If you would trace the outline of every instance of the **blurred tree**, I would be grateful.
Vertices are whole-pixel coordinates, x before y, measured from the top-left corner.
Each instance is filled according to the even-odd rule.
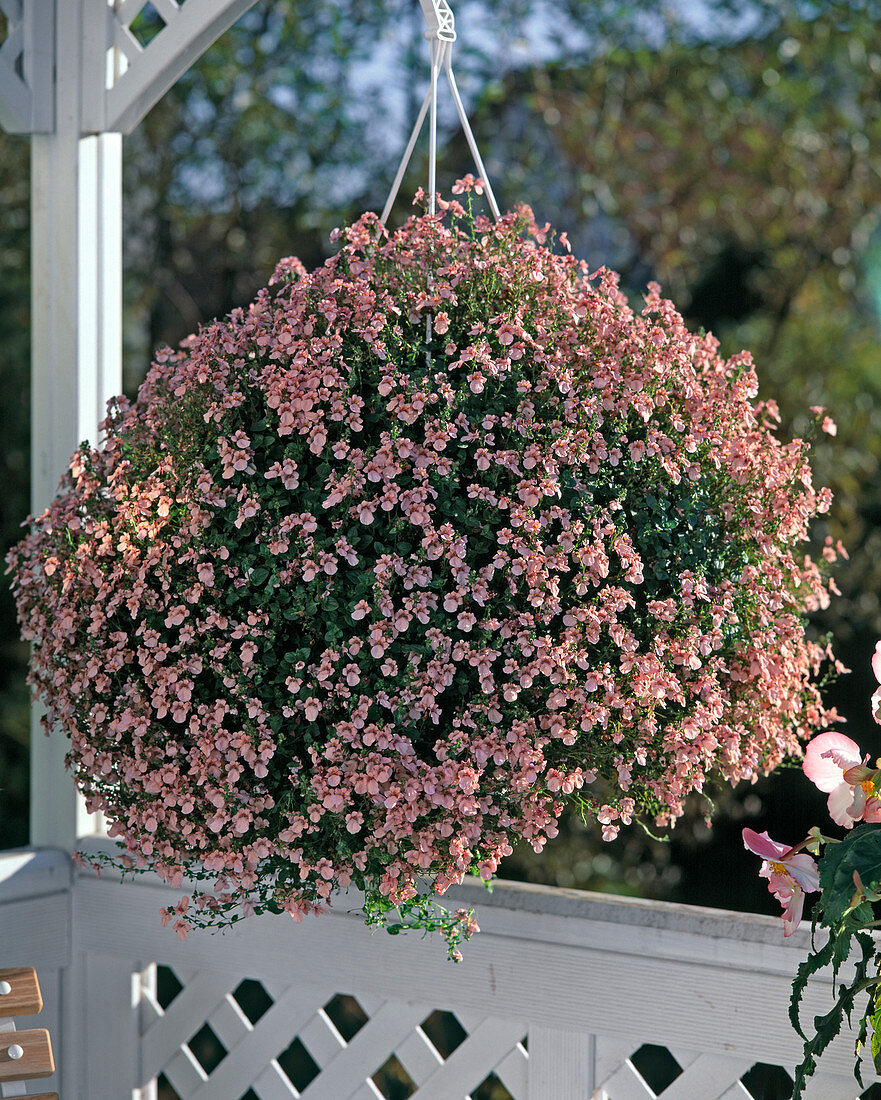
[[[421,8],[412,0],[342,0],[332,5],[313,0],[259,1],[184,75],[125,142],[128,388],[137,382],[152,348],[163,342],[175,343],[200,323],[245,302],[268,277],[279,257],[294,250],[308,266],[326,258],[331,228],[366,208],[381,208],[427,83],[428,59]],[[543,18],[547,0],[516,0],[495,11],[482,0],[465,0],[455,5],[458,37],[454,67],[466,98],[477,98],[514,67],[571,49],[620,11],[622,5],[592,0],[569,0],[553,21]],[[131,29],[145,42],[162,25],[152,8],[145,8]],[[402,188],[396,215],[407,215],[412,194],[425,175],[416,168]],[[457,125],[450,97],[440,96],[442,130]],[[471,168],[470,153],[450,167],[450,179]]]

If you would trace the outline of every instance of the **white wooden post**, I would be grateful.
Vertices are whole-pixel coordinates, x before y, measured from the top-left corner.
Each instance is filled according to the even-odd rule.
[[[97,424],[103,418],[108,398],[121,391],[122,228],[121,221],[121,134],[81,136],[80,105],[84,90],[80,51],[72,47],[83,39],[79,4],[58,4],[55,27],[55,127],[51,133],[32,135],[32,509],[36,515],[50,503],[69,457],[84,438],[97,443]],[[31,844],[73,848],[77,836],[98,831],[98,815],[88,815],[64,767],[67,739],[43,736],[35,713],[32,728],[31,797]]]
[[[105,414],[107,399],[121,391],[122,269],[121,133],[130,131],[193,62],[255,0],[164,0],[153,5],[166,26],[144,47],[129,30],[146,0],[0,0],[0,8],[7,17],[7,37],[0,45],[0,126],[11,132],[32,134],[32,511],[40,513],[52,499],[69,457],[84,438],[97,443],[97,425]],[[44,737],[37,713],[32,720],[31,795],[31,843],[73,849],[78,836],[101,831],[100,816],[87,814],[64,767],[65,739]]]

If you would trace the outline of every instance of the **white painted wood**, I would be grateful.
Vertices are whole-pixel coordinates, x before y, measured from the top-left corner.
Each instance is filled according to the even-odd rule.
[[[138,1037],[145,1031],[147,1021],[153,1022],[162,1013],[156,999],[157,987],[157,967],[153,963],[145,965],[138,961],[134,966],[134,980],[136,988],[135,1002],[137,1009],[136,1018]],[[159,1100],[156,1079],[149,1080],[143,1070],[142,1055],[142,1045],[138,1039],[136,1046],[136,1064],[134,1082],[143,1084],[134,1088],[132,1100]]]
[[[346,1044],[322,1009],[319,1009],[305,1027],[300,1030],[298,1037],[319,1067],[323,1069],[327,1065],[345,1048]]]
[[[87,1059],[84,1055],[84,1045],[86,1040],[85,1001],[85,954],[74,945],[69,962],[59,973],[59,987],[60,1031],[52,1037],[52,1045],[56,1068],[53,1090],[66,1098],[72,1096],[76,1098],[86,1094]],[[70,933],[75,935],[75,922]],[[113,1005],[113,1010],[118,1012],[119,1006]]]
[[[720,1098],[720,1100],[755,1100],[742,1084],[739,1081],[725,1092]],[[826,1100],[831,1100],[831,1094],[824,1094]]]
[[[165,1075],[179,1094],[186,1100],[193,1096],[197,1095],[201,1088],[208,1079],[207,1075],[188,1047],[182,1047],[164,1068]]]
[[[256,1078],[252,1087],[261,1100],[294,1100],[297,1096],[296,1090],[292,1086],[278,1063],[273,1059],[269,1064]]]
[[[502,1059],[517,1043],[525,1030],[525,1025],[519,1021],[492,1019],[484,1019],[416,1093],[417,1100],[447,1100],[454,1096],[466,1096],[482,1082]],[[565,1094],[561,1094],[553,1100],[570,1100]]]
[[[207,1022],[223,1046],[228,1051],[233,1051],[242,1040],[253,1031],[253,1027],[231,994],[226,994],[214,1010],[207,1018]]]
[[[431,1012],[429,1007],[386,1003],[361,1029],[321,1075],[312,1082],[302,1093],[303,1100],[326,1100],[330,1097],[348,1096],[379,1068],[388,1056],[414,1027]]]
[[[727,1058],[719,1055],[701,1055],[694,1060],[674,1082],[669,1085],[664,1094],[665,1100],[693,1100],[697,1096],[712,1095],[714,1089],[717,1093],[722,1089],[735,1085],[743,1074],[749,1070],[751,1064],[748,1060]]]
[[[640,1044],[634,1046],[632,1040],[613,1039],[606,1036],[596,1036],[594,1044],[594,1074],[597,1082],[602,1082],[608,1079],[638,1048]]]
[[[529,1088],[528,1075],[529,1056],[523,1046],[519,1043],[495,1066],[494,1071],[508,1091],[518,1100],[527,1097]]]
[[[51,71],[54,47],[54,0],[5,0],[0,6],[7,18],[7,38],[0,46],[0,127],[10,133],[51,132],[54,123],[50,81],[45,78]],[[21,75],[15,68],[21,58]]]
[[[0,857],[0,926],[9,958],[41,959],[47,1024],[60,1020],[58,1092],[85,1100],[118,1100],[120,1080],[128,1074],[140,1100],[150,1100],[150,1078],[164,1072],[184,1100],[234,1100],[252,1087],[262,1100],[290,1100],[295,1094],[275,1059],[298,1036],[323,1070],[304,1092],[305,1100],[378,1100],[370,1078],[393,1051],[419,1086],[416,1100],[459,1100],[494,1071],[517,1100],[645,1100],[652,1095],[628,1061],[644,1042],[665,1044],[684,1071],[663,1095],[665,1100],[749,1100],[739,1079],[757,1060],[792,1067],[801,1051],[775,990],[802,953],[787,942],[776,955],[765,940],[777,923],[648,903],[641,905],[501,884],[481,911],[482,933],[467,947],[466,961],[454,968],[419,939],[407,957],[407,940],[371,936],[355,918],[344,913],[295,925],[287,919],[250,919],[224,935],[193,934],[185,944],[158,926],[157,902],[169,903],[178,893],[149,883],[123,885],[79,871],[59,893],[59,871],[69,865],[62,853],[16,853]],[[844,1036],[822,1058],[823,1075],[809,1086],[809,1100],[854,1100],[851,1036]],[[455,1013],[469,1036],[443,1064],[418,1028],[434,1007]],[[371,1018],[346,1045],[322,1010],[336,989],[354,995]],[[184,1043],[208,1021],[229,1052],[210,1077],[200,1069]],[[145,953],[171,965],[184,987],[164,1014],[155,1000],[152,976],[140,977]],[[276,1002],[252,1028],[230,995],[244,977],[259,979]],[[831,995],[828,981],[812,982],[805,1014],[827,1009]],[[546,942],[543,917],[566,922],[565,945]],[[92,1062],[93,1052],[113,1047],[113,1065]],[[759,947],[776,973],[753,961]],[[144,1030],[138,1052],[133,1039],[137,1019]],[[415,990],[429,1002],[406,1004]],[[529,1055],[519,1044],[529,1027]],[[637,978],[645,1011],[633,992]],[[731,1011],[740,998],[747,1012]],[[671,957],[677,943],[684,957]]]
[[[245,12],[252,6],[255,0],[188,0],[181,7],[153,4],[159,14],[167,21],[165,27],[140,51],[132,50],[127,69],[102,99],[95,95],[84,106],[83,120],[84,130],[97,132],[105,130],[130,132],[164,94],[209,46]],[[111,17],[120,28],[126,28],[137,13],[130,5],[124,5]],[[106,4],[106,0],[86,0],[92,3]],[[115,30],[111,28],[112,41],[116,41]]]
[[[395,1050],[395,1054],[409,1075],[417,1086],[423,1084],[443,1063],[443,1059],[418,1025],[414,1030]]]
[[[528,1064],[529,1100],[580,1100],[591,1095],[597,1083],[594,1078],[595,1042],[593,1035],[537,1025],[529,1027],[528,1040],[529,1055]]]
[[[347,1100],[385,1100],[384,1096],[376,1086],[372,1080],[368,1078]]]
[[[81,40],[80,4],[70,3],[56,6],[55,132],[32,136],[32,510],[38,515],[53,498],[61,474],[81,440],[97,441],[97,425],[105,414],[107,398],[121,391],[122,230],[121,225],[121,140],[118,134],[80,139],[81,60],[79,50],[68,48]],[[72,849],[78,836],[101,830],[99,816],[87,814],[63,765],[67,739],[42,736],[35,712],[32,724],[31,804],[31,843]]]
[[[165,1011],[144,1033],[141,1042],[141,1058],[144,1076],[139,1084],[159,1074],[171,1051],[178,1048],[180,1044],[188,1041],[200,1028],[217,1001],[225,996],[238,983],[234,976],[205,970],[187,984]]]
[[[330,994],[310,988],[292,984],[215,1070],[207,1084],[192,1093],[186,1100],[216,1100],[221,1096],[237,1097],[246,1092],[254,1076],[256,1068],[263,1066],[283,1052],[315,1013],[317,1008]]]
[[[804,1100],[855,1100],[862,1091],[852,1076],[849,1081],[820,1072],[813,1075],[809,1080],[804,1090]],[[876,1078],[870,1061],[863,1068],[863,1079],[867,1088]],[[748,1095],[745,1089],[743,1094]]]
[[[131,959],[98,955],[87,955],[84,960],[83,1000],[81,1005],[83,1046],[80,1059],[84,1063],[85,1096],[98,1100],[105,1097],[109,1100],[120,1093],[120,1082],[126,1082],[130,1093],[137,1075],[137,1003],[134,993],[140,994],[140,982],[133,988],[133,965]],[[112,1006],[112,1011],[96,1011],[96,1006]]]
[[[767,932],[780,937],[778,922],[720,916],[718,929],[707,915],[700,916],[705,935],[680,940],[681,958],[656,957],[654,942],[671,952],[670,937],[679,918],[684,925],[694,918],[675,907],[619,905],[621,920],[610,919],[617,902],[599,901],[595,908],[605,919],[593,923],[586,899],[576,899],[566,936],[592,943],[589,948],[553,942],[536,913],[519,909],[520,889],[500,886],[480,907],[481,933],[469,945],[464,961],[455,967],[418,938],[371,936],[355,916],[336,913],[296,925],[285,917],[250,918],[221,936],[192,933],[184,945],[159,927],[155,910],[179,896],[175,891],[139,882],[121,886],[105,879],[79,881],[75,896],[86,946],[90,946],[91,928],[108,909],[125,916],[99,933],[114,953],[153,951],[173,965],[181,958],[197,965],[222,968],[259,979],[272,975],[327,988],[328,981],[356,996],[369,992],[393,999],[401,996],[401,973],[407,974],[413,989],[432,990],[433,1007],[460,1013],[471,1009],[493,1017],[517,1017],[542,1026],[627,1038],[637,1034],[642,1042],[684,1045],[776,1063],[797,1061],[802,1046],[786,1018],[791,979],[803,951],[787,942],[770,951],[763,939]],[[811,984],[805,1003],[805,1019],[829,1006],[829,985],[822,980]],[[847,1042],[829,1049],[825,1062],[837,1072],[850,1066]],[[585,997],[583,990],[615,990],[615,996]],[[721,955],[734,960],[724,963],[698,961]],[[762,999],[757,1002],[754,990],[761,974]],[[635,945],[628,950],[626,916]],[[648,925],[633,924],[642,912]],[[765,966],[753,961],[764,952]],[[558,900],[548,891],[549,906]],[[507,934],[496,933],[497,921]],[[663,917],[665,926],[652,926]]]
[[[70,895],[50,895],[31,899],[17,899],[0,905],[0,958],[10,961],[8,965],[31,965],[41,971],[60,969],[70,964],[72,958]],[[13,951],[12,944],[19,945],[20,963]]]
[[[633,1065],[627,1060],[609,1079],[603,1082],[602,1087],[613,1100],[653,1100],[654,1094]]]

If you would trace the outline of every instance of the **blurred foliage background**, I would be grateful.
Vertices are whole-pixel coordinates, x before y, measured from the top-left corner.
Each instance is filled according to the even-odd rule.
[[[454,4],[459,35],[453,58],[481,150],[503,207],[524,200],[572,240],[576,255],[618,269],[635,302],[649,279],[657,279],[693,327],[713,330],[727,355],[748,347],[756,357],[763,397],[779,403],[784,437],[806,433],[812,404],[825,406],[838,424],[838,435],[815,440],[815,479],[832,487],[836,502],[814,536],[840,538],[851,556],[835,573],[842,594],[811,625],[818,634],[832,632],[851,672],[827,691],[865,751],[881,753],[881,733],[869,718],[870,654],[881,631],[881,26],[876,0],[682,0],[677,4],[596,0],[463,0]],[[280,255],[296,254],[310,267],[330,254],[329,230],[367,208],[381,208],[427,79],[422,13],[412,0],[260,0],[178,83],[125,142],[125,389],[134,393],[156,345],[175,344],[205,321],[245,302],[267,279]],[[503,877],[760,912],[778,912],[739,837],[743,823],[793,844],[825,816],[824,798],[793,768],[750,786],[716,792],[712,827],[707,799],[696,799],[668,843],[653,840],[635,826],[610,845],[578,820],[565,819],[558,839],[538,858],[528,847],[505,862]],[[28,143],[0,134],[0,538],[6,551],[28,509]],[[24,646],[18,641],[11,599],[4,585],[0,594],[0,848],[27,843],[28,721]],[[441,187],[473,168],[444,97]],[[149,3],[131,28],[145,44],[163,25]],[[416,165],[400,192],[409,196],[424,181],[424,162]]]

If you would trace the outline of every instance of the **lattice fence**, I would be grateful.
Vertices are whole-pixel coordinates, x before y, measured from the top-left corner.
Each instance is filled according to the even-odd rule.
[[[528,1026],[523,1022],[482,1017],[479,1013],[438,1011],[425,1004],[405,1004],[368,997],[318,991],[283,982],[240,980],[230,975],[162,966],[143,975],[141,1009],[143,1074],[154,1083],[143,1095],[163,1100],[407,1100],[532,1100],[528,1082]],[[782,1067],[693,1051],[595,1036],[592,1042],[597,1100],[785,1100],[791,1095],[792,1077]],[[867,1100],[881,1100],[881,1089],[874,1085],[862,1094]]]
[[[421,1100],[452,1100],[453,1096],[478,1100],[527,1100],[526,1024],[520,1022],[487,1018],[474,1013],[441,1013],[425,1005],[396,1003],[369,997],[319,992],[283,982],[242,980],[210,971],[185,972],[161,967],[154,989],[148,975],[141,1001],[143,1074],[158,1081],[158,1100],[291,1100],[300,1096],[306,1100],[396,1100],[415,1095]]]
[[[221,936],[194,932],[183,945],[161,927],[156,911],[176,898],[176,892],[153,881],[122,884],[71,868],[64,852],[45,850],[0,855],[0,924],[5,952],[37,965],[59,1067],[52,1089],[64,1097],[101,1100],[240,1100],[728,1100],[791,1100],[791,1070],[802,1050],[787,1018],[790,982],[810,935],[785,942],[771,919],[502,884],[490,895],[461,887],[457,901],[480,904],[482,930],[457,968],[417,939],[372,935],[355,913],[338,912],[300,924],[271,916],[250,918]],[[881,1084],[859,1090],[851,1076],[854,1035],[844,1035],[827,1049],[804,1100],[881,1100]],[[818,977],[806,991],[804,1020],[827,1009],[832,989]]]

